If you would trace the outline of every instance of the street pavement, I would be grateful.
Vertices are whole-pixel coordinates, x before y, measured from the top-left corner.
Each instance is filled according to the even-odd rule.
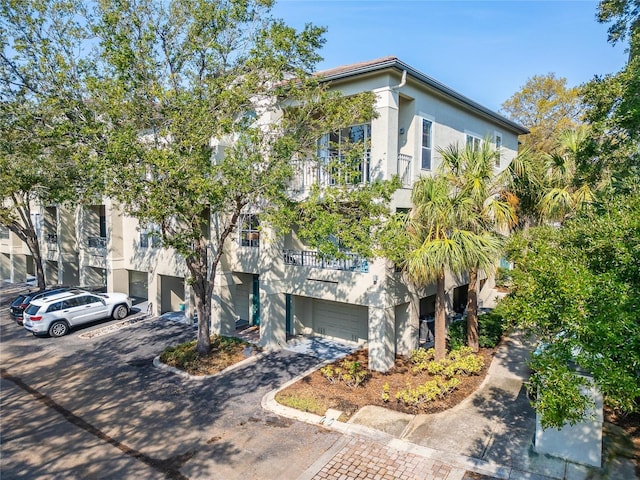
[[[521,387],[525,372],[521,365],[527,347],[517,338],[505,343],[505,349],[498,352],[488,379],[478,393],[448,414],[407,416],[384,409],[364,409],[348,424],[337,421],[333,412],[322,418],[283,407],[272,400],[277,390],[317,367],[331,348],[325,344],[294,344],[292,348],[260,356],[223,375],[199,380],[156,367],[153,361],[165,347],[195,338],[194,326],[164,318],[144,319],[122,328],[110,328],[115,322],[87,327],[57,339],[34,337],[10,320],[6,311],[6,299],[13,296],[16,287],[4,285],[0,291],[0,363],[3,371],[0,386],[0,478],[5,479],[282,479],[409,479],[434,480],[583,478],[594,473],[549,457],[538,457],[530,450],[532,412]],[[607,472],[621,475],[608,478],[633,479],[633,471],[624,463]]]

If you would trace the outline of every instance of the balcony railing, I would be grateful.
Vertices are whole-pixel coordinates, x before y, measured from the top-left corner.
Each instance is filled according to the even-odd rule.
[[[323,161],[314,161],[310,160],[294,162],[294,176],[291,183],[291,188],[298,191],[303,190],[314,184],[325,185],[335,185],[340,184],[355,185],[370,182],[370,154],[367,152],[363,157],[360,163],[353,168],[341,168],[341,161],[339,157],[332,157],[328,158]]]
[[[397,161],[397,171],[401,181],[403,187],[411,186],[411,172],[412,156],[404,154],[399,153]]]
[[[88,247],[93,248],[106,248],[107,244],[107,238],[105,237],[87,237],[88,243]]]
[[[335,270],[358,272],[365,273],[369,271],[369,265],[366,259],[354,253],[343,253],[344,258],[330,258],[324,257],[314,251],[309,251],[291,250],[285,249],[283,252],[284,263],[287,265],[306,266],[316,268]]]
[[[57,234],[54,234],[50,233],[46,235],[46,242],[49,244],[57,244],[58,238]]]

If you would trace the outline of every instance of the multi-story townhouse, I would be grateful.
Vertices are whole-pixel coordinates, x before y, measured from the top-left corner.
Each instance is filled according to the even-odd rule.
[[[424,337],[435,307],[435,285],[415,287],[384,258],[362,258],[349,252],[339,260],[323,259],[303,244],[294,231],[277,238],[266,225],[260,225],[260,211],[246,211],[234,241],[229,244],[216,280],[212,321],[214,331],[230,334],[240,322],[259,326],[261,345],[271,348],[283,346],[292,335],[317,335],[368,345],[370,368],[383,371],[391,367],[397,354],[407,354]],[[529,133],[526,129],[454,91],[394,57],[387,57],[317,73],[319,77],[345,96],[367,91],[375,92],[377,117],[368,123],[329,133],[317,143],[320,157],[334,155],[344,137],[352,141],[367,140],[370,147],[362,159],[360,182],[400,176],[402,187],[394,194],[391,209],[410,209],[411,186],[420,176],[433,174],[440,162],[438,149],[451,145],[491,141],[500,153],[495,172],[505,169],[517,153],[519,135]],[[183,309],[188,317],[192,316],[193,308],[183,260],[169,250],[161,248],[152,228],[140,228],[136,220],[123,215],[116,205],[107,200],[104,204],[81,208],[74,223],[71,215],[44,208],[45,216],[56,217],[55,227],[45,233],[57,235],[57,259],[47,250],[47,268],[55,269],[55,259],[67,283],[67,275],[81,284],[105,283],[109,290],[125,291],[134,296],[147,299],[154,314]],[[313,182],[332,182],[331,173],[300,161],[298,172],[291,185],[293,195],[302,195]],[[449,312],[453,314],[463,308],[466,298],[466,280],[448,275],[447,282]],[[17,245],[9,253],[0,237],[3,277],[7,277]],[[479,299],[489,305],[495,295],[491,282],[484,282]],[[69,244],[77,245],[77,271],[67,261]]]

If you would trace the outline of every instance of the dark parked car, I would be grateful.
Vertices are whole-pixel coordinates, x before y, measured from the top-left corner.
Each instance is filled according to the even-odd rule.
[[[19,325],[23,325],[23,312],[32,301],[41,298],[68,290],[69,290],[69,287],[64,287],[59,286],[27,293],[19,295],[11,304],[10,309],[10,315]]]

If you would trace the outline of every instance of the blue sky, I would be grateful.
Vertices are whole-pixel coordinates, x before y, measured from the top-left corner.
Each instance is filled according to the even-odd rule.
[[[618,72],[626,62],[625,44],[613,46],[607,42],[607,25],[599,24],[595,18],[598,1],[583,0],[563,1],[540,0],[536,1],[514,0],[509,1],[361,0],[278,0],[273,14],[299,30],[307,23],[327,27],[326,43],[321,51],[324,61],[320,63],[318,70],[392,55],[468,97],[494,110],[521,88],[531,76],[552,73],[567,79],[568,86],[580,85],[598,75]]]

